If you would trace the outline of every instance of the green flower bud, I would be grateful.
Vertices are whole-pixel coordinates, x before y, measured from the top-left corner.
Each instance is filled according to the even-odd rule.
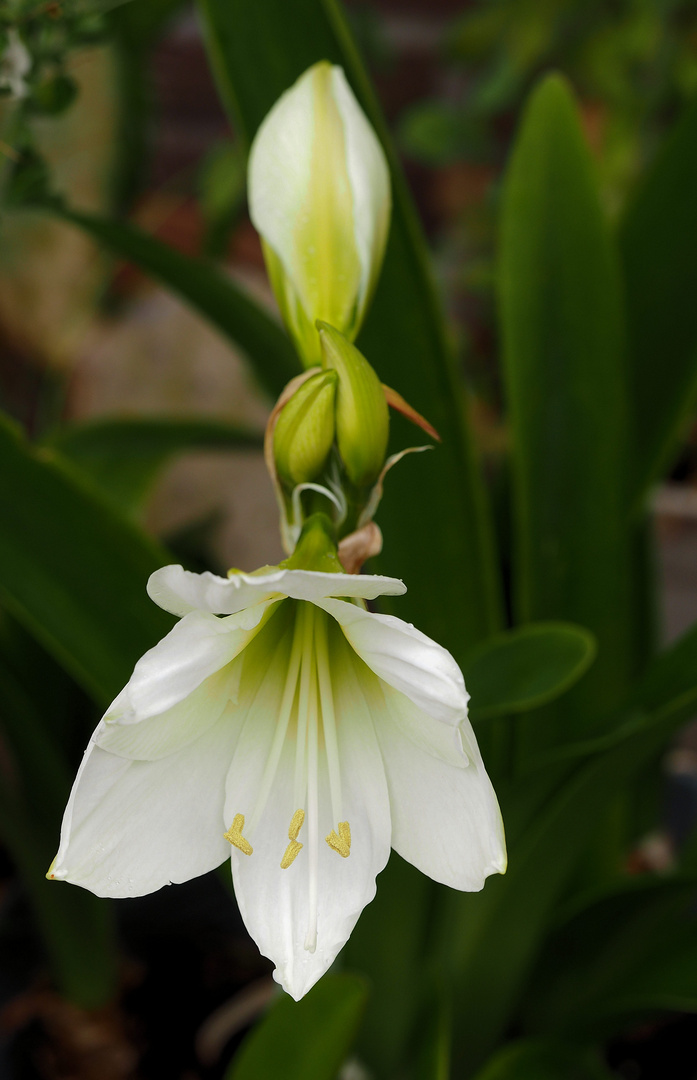
[[[372,485],[380,474],[385,461],[389,430],[389,413],[384,391],[375,371],[363,356],[341,333],[326,323],[318,322],[324,368],[336,371],[339,377],[336,401],[336,439],[340,455],[349,478],[358,488]]]
[[[274,455],[279,478],[290,486],[314,480],[321,473],[334,441],[335,427],[334,415],[338,376],[335,371],[327,370],[312,376],[303,383],[280,411],[274,432]]]

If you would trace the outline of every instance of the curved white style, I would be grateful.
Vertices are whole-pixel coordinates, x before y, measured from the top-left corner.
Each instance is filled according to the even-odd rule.
[[[65,812],[59,850],[48,876],[81,885],[101,896],[132,897],[206,873],[231,856],[235,891],[245,924],[260,950],[276,964],[275,978],[298,1000],[330,966],[376,889],[375,877],[387,862],[390,846],[432,878],[460,890],[479,890],[488,874],[506,871],[506,854],[500,811],[467,717],[467,695],[460,670],[449,653],[412,626],[396,618],[367,612],[361,600],[406,591],[398,579],[272,568],[224,578],[168,566],[152,575],[147,589],[157,604],[182,617],[172,631],[137,663],[129,683],[107,711],[88,746]]]

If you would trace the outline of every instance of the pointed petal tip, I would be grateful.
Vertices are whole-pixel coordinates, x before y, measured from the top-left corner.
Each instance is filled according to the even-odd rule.
[[[289,972],[289,965],[278,965],[273,972],[273,978],[294,1001],[299,1002],[316,984],[324,976],[331,966],[333,958],[325,958],[323,963],[315,963],[299,971],[295,969]],[[317,953],[311,953],[308,949],[308,957],[316,959]]]
[[[273,975],[274,980],[283,990],[287,994],[298,1003],[311,987],[296,986],[278,968],[274,968]]]
[[[491,874],[498,874],[505,875],[508,868],[508,855],[505,843],[502,836],[501,843],[501,849],[497,858],[493,859],[490,865],[486,872],[487,876]]]
[[[508,856],[505,838],[504,826],[502,818],[500,818],[495,834],[492,838],[490,859],[483,871],[483,876],[484,880],[490,876],[497,875],[505,875],[508,867]]]

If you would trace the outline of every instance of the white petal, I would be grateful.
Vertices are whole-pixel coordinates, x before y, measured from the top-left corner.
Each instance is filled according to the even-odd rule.
[[[308,300],[294,271],[300,259],[295,231],[300,213],[308,217],[307,198],[311,188],[311,177],[313,165],[314,95],[312,74],[306,72],[278,100],[262,122],[251,147],[248,169],[249,213],[254,226],[271,246],[280,259],[286,272],[293,280],[307,310]]]
[[[227,705],[237,700],[237,687],[243,659],[238,658],[206,679],[183,700],[163,713],[140,719],[121,694],[115,705],[121,703],[121,708],[112,707],[93,735],[93,740],[101,748],[123,757],[144,760],[153,760],[177,752],[197,739],[218,720]]]
[[[463,725],[471,734],[471,727],[468,721],[464,721],[462,726],[442,723],[421,710],[404,694],[394,689],[383,682],[381,688],[391,715],[402,733],[412,741],[417,748],[457,768],[464,768],[477,756],[478,750],[473,751],[466,740],[467,736],[463,729]]]
[[[355,575],[297,570],[273,569],[270,573],[258,574],[235,573],[227,579],[208,572],[197,574],[174,565],[155,570],[148,583],[148,594],[159,606],[177,615],[184,615],[195,610],[225,614],[232,614],[273,597],[285,596],[313,601],[329,596],[347,596],[373,600],[380,595],[400,595],[407,591],[401,580],[375,575]]]
[[[355,651],[379,678],[406,695],[417,706],[434,719],[458,726],[467,715],[468,696],[461,671],[450,653],[411,625],[393,616],[370,613],[354,605],[335,599],[318,599],[314,601],[340,623],[345,636]]]
[[[354,233],[355,214],[342,115],[333,94],[332,68],[324,61],[312,66],[280,97],[259,128],[250,152],[248,184],[250,215],[255,227],[278,257],[311,323],[322,318],[344,332],[351,327],[363,275]]]
[[[223,811],[225,780],[242,718],[232,707],[195,742],[176,753],[156,761],[135,761],[108,753],[91,741],[77,776],[64,817],[59,851],[51,872],[53,877],[86,887],[99,896],[123,897],[144,895],[170,883],[181,883],[215,868],[227,857],[229,846],[223,835],[225,830]]]
[[[196,573],[185,570],[181,565],[169,565],[154,572],[148,581],[147,590],[151,599],[161,607],[176,615],[182,616],[194,611],[230,615],[278,594],[277,584],[284,572],[279,570],[259,576],[236,573],[230,577],[221,577],[210,572]]]
[[[296,808],[293,803],[295,750],[293,738],[286,739],[272,794],[253,834],[247,837],[255,850],[251,856],[232,851],[232,873],[241,914],[260,951],[276,964],[275,978],[298,1001],[330,966],[352,930],[363,908],[375,895],[375,878],[389,857],[390,818],[384,772],[370,714],[354,671],[351,656],[342,641],[332,648],[332,681],[334,686],[344,817],[350,824],[352,836],[351,853],[345,860],[328,846],[323,838],[339,824],[333,820],[326,764],[320,754],[317,947],[314,953],[304,948],[309,918],[308,862],[309,858],[309,823],[307,817],[298,838],[304,846],[291,866],[282,871],[280,862],[288,842],[288,826]],[[250,714],[229,772],[226,817],[231,821],[236,813],[251,813],[274,730],[274,711],[262,707]]]
[[[220,619],[208,613],[193,611],[187,615],[153,648],[138,661],[126,688],[107,712],[105,718],[115,715],[122,722],[128,722],[127,711],[132,710],[132,722],[162,713],[181,702],[206,679],[226,665],[243,650],[258,632],[266,616],[271,614],[268,604],[261,603],[226,619]]]
[[[478,891],[489,874],[505,872],[506,860],[504,830],[496,797],[478,751],[474,734],[466,721],[466,739],[473,753],[467,768],[454,767],[423,751],[403,732],[399,713],[394,711],[394,699],[377,684],[373,699],[373,713],[387,779],[392,819],[392,845],[400,855],[434,880],[460,890]]]
[[[358,296],[357,324],[360,323],[382,263],[389,225],[391,203],[389,170],[381,144],[347,83],[343,70],[336,66],[332,68],[333,93],[343,122],[348,174],[353,196],[355,240],[361,267],[361,278]]]

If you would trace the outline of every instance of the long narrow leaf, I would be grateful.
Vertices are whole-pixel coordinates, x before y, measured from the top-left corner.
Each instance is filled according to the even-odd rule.
[[[406,463],[391,472],[379,520],[385,536],[384,566],[407,581],[410,596],[399,608],[458,654],[498,627],[499,600],[491,531],[482,488],[463,412],[463,392],[456,385],[452,358],[428,266],[428,255],[378,107],[337,2],[327,0],[259,0],[251,5],[244,0],[199,0],[209,49],[223,98],[248,141],[274,102],[308,66],[324,58],[341,65],[385,146],[392,165],[394,212],[385,264],[368,320],[358,343],[385,382],[393,386],[437,427],[444,441],[435,453]]]
[[[87,232],[116,255],[131,262],[179,295],[227,337],[245,351],[259,380],[271,396],[276,397],[286,383],[297,373],[300,367],[289,340],[281,329],[260,306],[216,266],[204,259],[187,256],[129,223],[71,210],[57,202],[39,207]]]
[[[49,883],[45,876],[56,849],[61,816],[70,791],[70,777],[60,747],[52,736],[53,718],[36,700],[35,687],[41,687],[41,671],[36,671],[31,686],[22,681],[4,656],[0,654],[0,740],[3,757],[3,774],[0,786],[0,834],[18,870],[33,907],[38,926],[47,949],[58,989],[68,998],[82,1007],[93,1008],[104,1004],[114,994],[116,978],[115,947],[110,904],[83,890]]]
[[[519,620],[568,619],[588,628],[598,639],[597,661],[575,690],[564,699],[564,718],[550,709],[546,725],[537,718],[520,725],[526,747],[557,740],[559,723],[567,737],[578,736],[619,701],[625,687],[631,658],[630,626],[629,537],[625,519],[626,396],[623,369],[622,311],[617,266],[599,203],[591,163],[571,94],[562,79],[551,75],[534,91],[517,138],[506,182],[502,223],[500,289],[506,385],[512,432],[512,471],[514,487],[515,610]]]
[[[608,1018],[652,1008],[674,1008],[678,999],[697,1010],[697,921],[692,910],[697,889],[695,878],[661,878],[631,879],[613,892],[586,904],[551,935],[539,960],[525,1006],[525,1028],[533,1033],[546,1030],[582,1036],[602,1029]]]
[[[632,457],[632,498],[640,499],[649,485],[669,463],[676,450],[677,441],[694,406],[697,384],[697,265],[697,99],[687,109],[643,181],[622,222],[619,237],[626,285],[630,370],[629,386],[635,418],[636,437]]]
[[[697,632],[691,632],[655,662],[632,702],[637,713],[643,715],[641,723],[625,726],[625,737],[611,748],[591,755],[570,773],[562,774],[558,790],[549,797],[536,817],[511,837],[509,870],[506,877],[493,879],[479,895],[451,896],[449,919],[443,918],[443,927],[458,927],[442,944],[440,954],[452,965],[456,989],[456,1004],[463,1021],[455,1029],[457,1067],[477,1065],[490,1053],[512,1016],[554,908],[608,808],[658,752],[675,730],[694,714],[697,703]],[[527,798],[525,788],[504,803],[504,818],[514,822],[521,797],[523,806]]]
[[[131,513],[140,507],[160,471],[171,458],[187,450],[198,449],[261,449],[261,435],[233,425],[200,418],[189,419],[149,417],[145,418],[111,418],[61,426],[46,442],[84,473],[118,509]]]
[[[149,600],[144,589],[148,576],[167,559],[165,553],[122,518],[62,466],[58,458],[47,451],[33,452],[9,421],[0,418],[0,501],[5,509],[0,522],[0,595],[8,608],[97,700],[105,703],[126,683],[136,659],[169,630],[173,620]]]
[[[351,1047],[367,997],[368,987],[357,975],[326,975],[299,1003],[284,995],[275,1002],[266,1016],[244,1043],[226,1075],[226,1080],[269,1080],[273,1077],[282,1077],[286,1080],[334,1080]]]
[[[583,1046],[551,1039],[529,1039],[512,1043],[499,1051],[476,1076],[475,1080],[610,1080],[613,1075],[602,1063],[598,1054]]]

